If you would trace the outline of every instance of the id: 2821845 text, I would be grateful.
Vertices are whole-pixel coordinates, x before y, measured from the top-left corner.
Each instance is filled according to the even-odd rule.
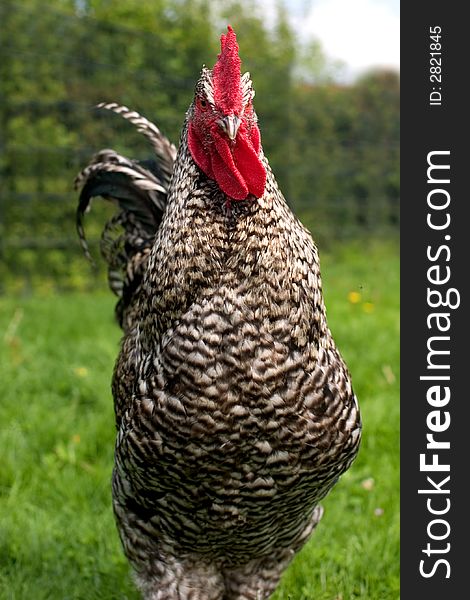
[[[431,84],[431,88],[429,96],[429,102],[430,106],[442,106],[442,51],[441,34],[442,30],[440,26],[429,26],[429,80]]]

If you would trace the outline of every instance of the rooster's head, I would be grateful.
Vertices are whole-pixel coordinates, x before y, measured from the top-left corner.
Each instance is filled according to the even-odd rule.
[[[216,63],[212,70],[203,68],[201,76],[196,86],[194,101],[189,113],[188,144],[193,160],[208,177],[216,181],[220,189],[232,200],[244,200],[250,195],[259,198],[263,195],[266,183],[266,170],[260,158],[260,134],[257,124],[257,118],[252,105],[254,94],[249,73],[241,74],[241,61],[238,54],[238,46],[233,29],[229,25],[227,34],[221,36],[221,50]]]

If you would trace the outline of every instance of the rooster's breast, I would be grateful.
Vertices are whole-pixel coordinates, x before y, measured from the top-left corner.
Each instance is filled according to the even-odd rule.
[[[323,340],[300,347],[292,342],[292,326],[285,314],[268,316],[250,307],[250,297],[227,289],[207,296],[194,304],[164,336],[151,363],[141,375],[139,395],[128,430],[121,441],[127,448],[135,442],[139,449],[124,453],[139,455],[140,464],[135,465],[132,486],[141,495],[142,503],[152,505],[158,528],[171,532],[188,550],[210,548],[229,544],[232,554],[249,552],[251,544],[258,549],[273,543],[289,544],[302,530],[317,501],[324,496],[356,455],[359,433],[359,416],[345,367],[331,341]]]

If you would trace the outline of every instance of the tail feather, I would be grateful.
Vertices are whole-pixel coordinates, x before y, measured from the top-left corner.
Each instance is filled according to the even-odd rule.
[[[126,119],[136,126],[138,132],[144,135],[150,142],[159,160],[160,169],[165,172],[169,179],[173,171],[173,166],[177,152],[175,145],[168,140],[161,132],[156,125],[151,122],[137,112],[116,103],[103,103],[97,105],[98,108],[104,108],[112,111]]]
[[[92,260],[86,239],[83,222],[85,213],[90,210],[93,199],[99,196],[117,205],[119,211],[105,225],[102,233],[100,250],[108,265],[108,279],[110,288],[120,299],[116,308],[117,317],[122,326],[129,324],[129,309],[143,276],[152,243],[166,207],[167,193],[177,149],[161,133],[158,128],[136,112],[113,103],[98,105],[119,114],[137,126],[138,131],[144,134],[151,142],[157,159],[142,161],[131,160],[110,149],[104,149],[94,155],[90,162],[75,178],[75,188],[81,190],[77,209],[76,222],[80,242],[86,256]]]

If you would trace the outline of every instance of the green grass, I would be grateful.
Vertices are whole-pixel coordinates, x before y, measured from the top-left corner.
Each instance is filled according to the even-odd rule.
[[[97,292],[93,295],[53,295],[20,299],[0,297],[0,598],[6,600],[95,599],[112,600],[137,599],[112,519],[110,487],[114,438],[113,411],[109,385],[120,334],[113,320],[113,296]],[[338,345],[350,368],[363,415],[363,442],[358,459],[323,503],[326,513],[309,543],[294,560],[283,579],[274,600],[348,600],[353,599],[390,600],[399,598],[399,318],[399,273],[397,244],[375,242],[344,246],[322,256],[322,268],[329,323]]]

